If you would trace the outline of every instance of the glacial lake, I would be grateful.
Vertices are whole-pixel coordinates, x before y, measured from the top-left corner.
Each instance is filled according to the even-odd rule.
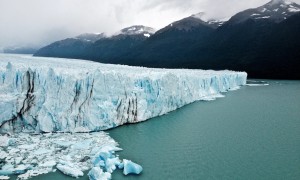
[[[240,90],[226,93],[226,97],[208,102],[196,102],[163,116],[141,123],[119,127],[108,131],[111,137],[115,139],[124,150],[118,153],[121,158],[129,159],[142,165],[144,170],[140,176],[123,176],[122,171],[118,170],[111,175],[114,180],[125,179],[132,180],[201,179],[273,179],[300,179],[300,81],[267,81],[269,86],[250,87],[244,86]],[[55,180],[64,179],[73,179],[58,172],[31,178],[36,180],[41,179]],[[87,176],[78,179],[88,179]]]

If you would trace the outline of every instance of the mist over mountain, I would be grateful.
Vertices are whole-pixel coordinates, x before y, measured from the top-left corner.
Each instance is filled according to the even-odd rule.
[[[5,48],[4,47],[2,51],[3,53],[16,54],[33,54],[37,52],[38,48],[30,47],[6,47]]]

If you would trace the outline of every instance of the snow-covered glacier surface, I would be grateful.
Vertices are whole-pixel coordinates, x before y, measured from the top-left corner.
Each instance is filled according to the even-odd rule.
[[[0,55],[0,133],[27,132],[88,132],[109,129],[127,123],[134,123],[165,114],[192,102],[200,100],[210,100],[229,90],[233,90],[246,83],[247,76],[245,72],[201,70],[184,70],[156,69],[103,64],[81,60],[46,58],[16,55]]]

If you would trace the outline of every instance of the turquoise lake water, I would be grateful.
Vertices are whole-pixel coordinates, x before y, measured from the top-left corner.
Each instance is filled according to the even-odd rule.
[[[127,125],[108,131],[111,136],[117,141],[124,150],[118,153],[121,158],[129,159],[142,165],[144,169],[140,176],[123,176],[121,171],[115,171],[112,176],[113,179],[143,180],[190,179],[242,179],[300,179],[300,81],[268,81],[269,86],[255,87],[243,87],[237,91],[225,93],[226,97],[208,102],[197,102],[170,113],[139,124]],[[51,173],[32,179],[73,179],[58,173]],[[89,179],[86,176],[78,179]]]

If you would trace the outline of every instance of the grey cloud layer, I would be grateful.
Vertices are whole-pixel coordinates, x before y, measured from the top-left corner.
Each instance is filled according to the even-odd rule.
[[[150,0],[146,1],[142,0],[50,0],[0,0],[0,46],[17,45],[22,45],[26,44],[33,45],[43,45],[62,38],[71,37],[86,32],[104,32],[111,34],[124,27],[136,24],[151,26],[155,28],[161,28],[174,21],[198,12],[205,11],[208,17],[222,18],[231,16],[237,12],[248,8],[260,6],[270,0],[251,0],[247,1],[235,0],[166,0]],[[294,0],[299,3],[300,0]]]

